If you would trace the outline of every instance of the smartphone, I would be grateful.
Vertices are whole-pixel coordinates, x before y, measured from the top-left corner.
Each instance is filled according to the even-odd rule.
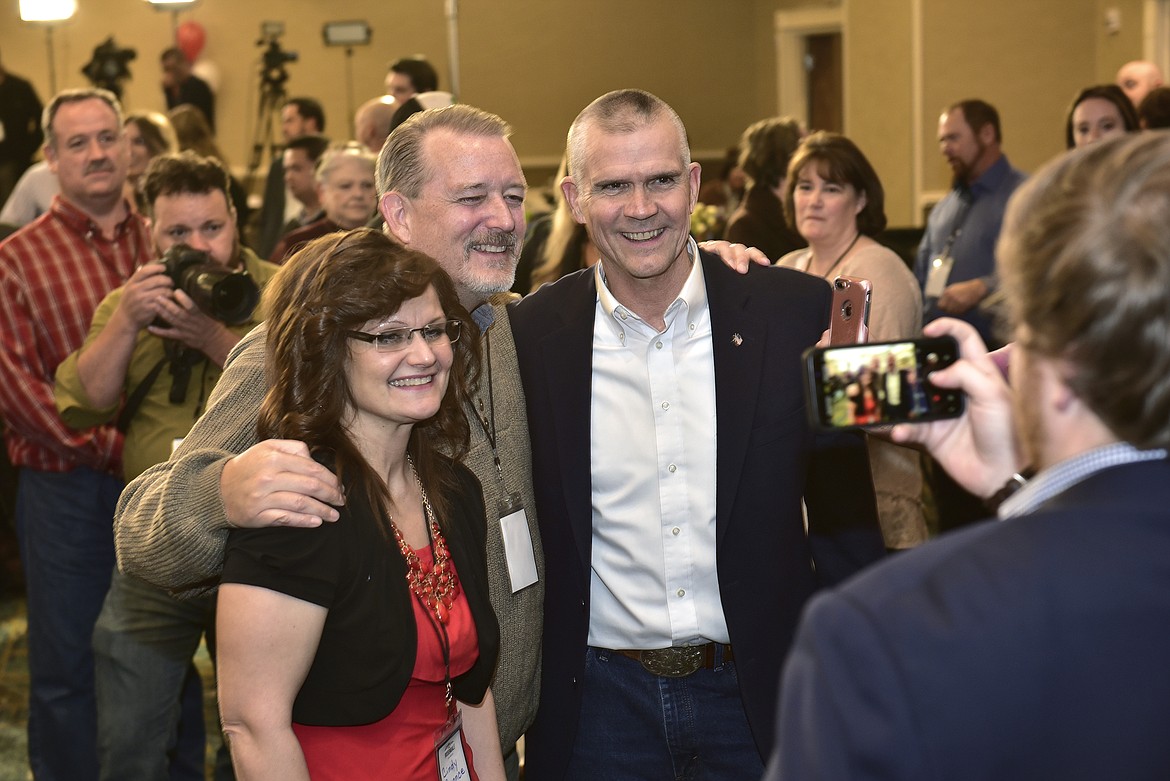
[[[809,413],[815,426],[832,429],[887,425],[904,422],[922,422],[958,417],[966,405],[961,390],[939,388],[930,383],[929,374],[958,360],[958,345],[952,337],[942,337],[856,345],[812,348],[805,352],[806,385]]]
[[[868,341],[868,323],[872,286],[869,280],[847,276],[838,276],[833,281],[833,299],[830,323],[829,345],[839,345],[864,343]]]

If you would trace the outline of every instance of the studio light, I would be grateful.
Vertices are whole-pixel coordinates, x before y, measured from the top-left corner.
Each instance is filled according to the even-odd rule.
[[[368,45],[371,39],[371,29],[366,21],[346,21],[328,22],[323,25],[322,33],[324,44],[331,46],[343,46]]]
[[[53,37],[53,29],[57,24],[73,17],[77,9],[76,0],[20,0],[19,5],[20,17],[22,21],[44,23],[46,34],[46,47],[51,91],[54,95],[57,91],[56,67]]]
[[[146,1],[157,10],[164,11],[179,11],[193,8],[198,4],[199,0],[148,0]]]
[[[77,8],[76,0],[20,0],[19,11],[21,20],[32,22],[55,22],[67,20],[73,17]]]

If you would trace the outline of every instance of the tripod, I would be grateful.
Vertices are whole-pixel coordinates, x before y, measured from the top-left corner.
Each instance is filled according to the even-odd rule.
[[[257,120],[254,131],[250,159],[246,175],[246,191],[251,192],[266,149],[268,150],[269,160],[275,159],[277,147],[274,126],[280,124],[280,111],[286,99],[284,84],[285,79],[273,78],[266,68],[261,74],[260,97],[258,108]]]

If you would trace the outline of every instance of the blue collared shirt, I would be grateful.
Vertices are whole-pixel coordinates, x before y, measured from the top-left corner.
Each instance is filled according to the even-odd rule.
[[[1010,165],[1004,154],[970,186],[953,188],[932,210],[917,255],[915,271],[920,287],[924,289],[931,261],[946,251],[948,242],[958,228],[948,253],[954,258],[954,263],[947,284],[982,278],[989,290],[994,291],[997,285],[994,252],[1001,228],[1007,200],[1027,176]],[[975,326],[987,344],[1000,343],[992,331],[992,318],[977,305],[960,317]],[[924,323],[944,315],[931,301],[925,301]]]
[[[1122,442],[1101,447],[1061,462],[1044,470],[1030,480],[1017,492],[1002,503],[998,511],[999,518],[1004,519],[1032,513],[1046,502],[1096,473],[1112,467],[1144,461],[1167,458],[1167,451],[1163,449],[1140,450],[1129,443]]]

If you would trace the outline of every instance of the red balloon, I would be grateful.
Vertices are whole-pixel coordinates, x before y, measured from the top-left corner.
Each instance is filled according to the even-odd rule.
[[[189,62],[193,62],[197,59],[205,44],[206,34],[204,27],[196,21],[184,21],[176,28],[176,44],[186,57]]]

